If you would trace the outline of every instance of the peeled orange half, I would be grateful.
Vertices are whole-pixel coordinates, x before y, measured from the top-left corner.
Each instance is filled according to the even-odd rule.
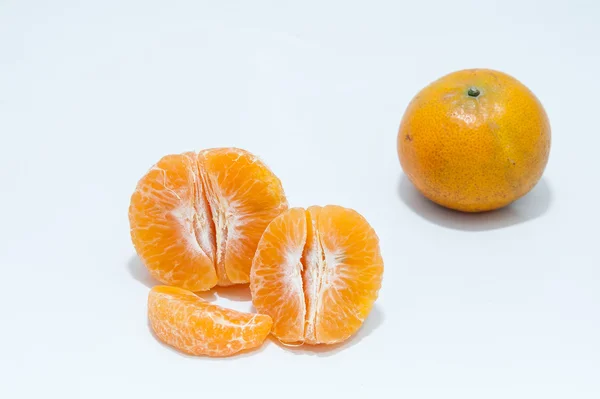
[[[267,225],[277,216],[289,207],[280,181],[262,161],[247,151],[235,148],[218,148],[165,156],[141,178],[131,198],[129,210],[130,232],[135,249],[153,277],[165,284],[181,287],[193,291],[207,290],[216,285],[228,285],[248,282],[252,260],[259,241]]]
[[[272,332],[280,341],[287,343],[330,344],[344,341],[356,333],[371,310],[380,290],[383,273],[383,261],[380,253],[379,240],[374,230],[362,216],[354,210],[332,205],[323,207],[314,206],[307,209],[293,208],[277,217],[269,224],[260,241],[253,262],[250,281],[253,304],[259,312],[271,316],[274,322]]]

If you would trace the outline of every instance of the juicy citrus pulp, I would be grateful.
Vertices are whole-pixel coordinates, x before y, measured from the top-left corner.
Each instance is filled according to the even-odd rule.
[[[259,243],[253,262],[250,281],[253,303],[257,310],[272,317],[274,323],[272,332],[281,342],[317,344],[324,343],[329,344],[344,341],[358,330],[369,313],[378,295],[383,275],[383,263],[380,253],[378,236],[366,220],[354,210],[332,205],[322,207],[314,206],[307,209],[293,208],[274,219],[266,229]]]
[[[287,201],[280,181],[258,158],[244,150],[232,148],[220,148],[165,156],[143,176],[131,198],[129,213],[132,240],[138,254],[152,275],[161,282],[195,291],[206,290],[216,285],[228,285],[248,282],[252,259],[261,235],[269,222],[287,208]]]
[[[194,355],[221,356],[230,356],[240,351],[257,347],[261,345],[269,333],[273,322],[270,317],[266,315],[245,313],[221,307],[207,302],[193,293],[177,287],[161,286],[155,286],[150,292],[148,299],[148,315],[152,330],[161,341],[186,353]]]

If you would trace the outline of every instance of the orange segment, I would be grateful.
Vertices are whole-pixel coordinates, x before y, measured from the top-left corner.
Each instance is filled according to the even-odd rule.
[[[247,152],[234,149],[218,149],[200,152],[199,157],[200,168],[203,172],[205,181],[211,193],[209,197],[217,234],[216,241],[218,250],[216,263],[220,281],[224,283],[247,283],[254,254],[259,241],[265,229],[271,220],[287,209],[287,202],[279,179],[258,158]]]
[[[270,221],[287,208],[287,201],[280,181],[258,158],[244,150],[232,148],[206,150],[199,152],[165,156],[140,180],[131,199],[129,214],[132,240],[138,254],[153,276],[161,282],[195,291],[206,290],[214,286],[248,282],[252,259],[261,235]]]
[[[259,244],[253,263],[250,281],[253,302],[258,311],[270,315],[274,322],[273,334],[283,342],[302,342],[313,344],[342,342],[356,333],[369,313],[378,295],[383,275],[383,261],[380,254],[379,241],[375,232],[365,219],[355,211],[337,206],[311,207],[306,211],[299,208],[294,208],[279,216],[268,226]]]
[[[191,355],[224,356],[229,356],[241,351],[257,347],[261,345],[269,333],[273,322],[270,317],[266,315],[245,313],[223,308],[205,301],[191,292],[177,287],[157,286],[150,291],[148,302],[148,315],[151,327],[159,339],[169,345]]]
[[[159,281],[192,290],[207,289],[217,284],[217,276],[214,269],[214,235],[209,222],[211,217],[206,205],[196,199],[203,196],[203,188],[198,179],[195,153],[187,153],[179,155],[164,156],[139,182],[132,196],[129,211],[132,240],[137,252],[152,275]]]
[[[303,289],[302,272],[303,266],[301,260],[306,239],[306,220],[305,211],[300,208],[292,208],[272,221],[264,233],[256,253],[253,263],[250,286],[254,305],[262,313],[267,314],[274,319],[273,331],[274,335],[284,342],[292,342],[303,341],[304,335],[304,324],[306,309]]]
[[[381,257],[376,233],[362,216],[356,212],[337,206],[327,206],[322,209],[317,220],[321,249],[324,261],[324,272],[320,277],[321,284],[317,299],[318,303],[315,320],[316,342],[329,343],[342,341],[348,338],[358,330],[369,313],[378,295],[383,273],[383,261]]]

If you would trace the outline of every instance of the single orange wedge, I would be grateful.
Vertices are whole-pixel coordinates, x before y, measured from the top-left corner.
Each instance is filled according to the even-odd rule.
[[[177,287],[163,286],[155,286],[150,292],[148,300],[148,315],[152,329],[159,339],[169,345],[183,352],[193,355],[204,355],[214,357],[230,356],[241,351],[259,347],[264,341],[272,328],[272,320],[268,315],[246,313],[228,309],[209,303],[191,292]]]

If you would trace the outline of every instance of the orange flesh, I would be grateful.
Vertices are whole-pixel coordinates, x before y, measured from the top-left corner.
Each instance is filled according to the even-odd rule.
[[[273,322],[270,317],[265,315],[245,313],[223,308],[205,301],[191,292],[177,287],[157,286],[150,291],[148,302],[148,315],[151,327],[159,339],[169,345],[191,355],[224,356],[229,356],[241,351],[257,347],[261,345],[269,333]]]
[[[260,242],[253,265],[251,276],[251,287],[253,303],[260,313],[269,314],[276,322],[273,327],[273,334],[285,342],[301,341],[303,336],[306,310],[301,273],[303,267],[301,263],[302,253],[306,239],[306,219],[304,210],[297,208],[293,208],[277,218],[269,225]],[[260,310],[268,310],[266,313]]]
[[[329,344],[344,341],[358,330],[369,313],[378,295],[383,273],[383,263],[376,234],[364,218],[355,211],[337,206],[326,207],[294,208],[276,218],[268,227],[259,244],[253,263],[250,284],[254,305],[259,312],[270,315],[274,322],[272,333],[283,342],[316,344],[325,343]]]
[[[140,180],[131,199],[129,214],[132,240],[138,254],[152,275],[161,282],[194,291],[207,290],[216,285],[228,285],[248,282],[252,259],[259,240],[268,223],[287,208],[287,201],[280,181],[258,158],[243,150],[231,148],[205,150],[200,152],[165,156]]]

